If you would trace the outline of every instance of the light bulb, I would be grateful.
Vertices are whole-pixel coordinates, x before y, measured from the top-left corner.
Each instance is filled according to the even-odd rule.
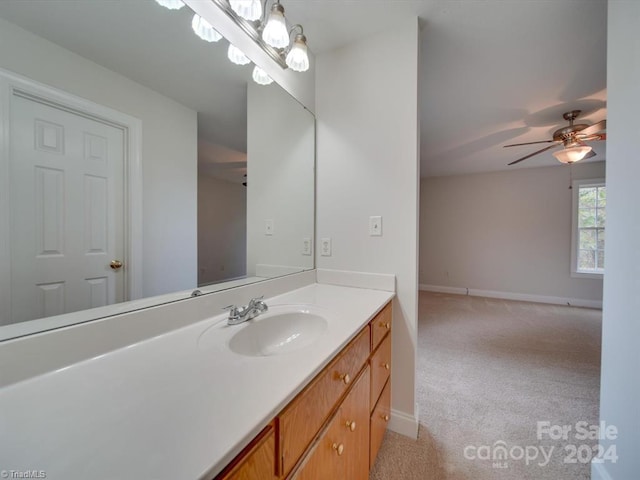
[[[192,18],[192,28],[195,34],[202,39],[208,42],[215,42],[219,41],[222,37],[209,23],[208,21],[196,14]]]
[[[252,21],[259,20],[262,16],[262,6],[260,0],[230,0],[230,5],[234,12],[239,16],[247,20]]]
[[[246,65],[250,63],[250,59],[238,48],[232,44],[229,44],[228,53],[228,57],[231,62],[238,65]]]
[[[555,158],[562,163],[566,163],[568,164],[577,162],[585,158],[587,154],[592,151],[592,147],[585,145],[577,145],[579,146],[569,147],[564,149],[553,153]]]
[[[284,14],[284,8],[278,3],[273,3],[267,22],[262,34],[263,40],[269,45],[275,48],[284,48],[288,46],[289,42],[289,36],[286,25]]]
[[[257,66],[255,66],[252,76],[253,80],[257,83],[261,85],[267,85],[272,84],[273,80],[264,70]]]
[[[155,0],[158,4],[168,9],[173,10],[178,10],[185,6],[185,4],[181,1],[183,0]]]
[[[286,63],[293,71],[302,72],[309,70],[309,60],[307,50],[306,37],[302,34],[297,34],[293,45],[286,57]]]

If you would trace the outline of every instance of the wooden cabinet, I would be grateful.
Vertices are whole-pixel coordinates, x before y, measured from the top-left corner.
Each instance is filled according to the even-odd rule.
[[[367,480],[381,443],[390,417],[391,353],[391,334],[392,311],[390,301],[323,370],[292,400],[263,432],[218,476],[215,480],[323,480],[328,479]]]
[[[278,478],[276,474],[276,436],[273,422],[269,426],[264,429],[223,472],[216,477],[216,480],[274,480]]]

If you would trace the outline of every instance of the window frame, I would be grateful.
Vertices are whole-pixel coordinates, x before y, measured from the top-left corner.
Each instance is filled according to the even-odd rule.
[[[570,273],[572,278],[580,278],[603,279],[604,272],[596,272],[580,271],[578,268],[578,246],[579,238],[578,229],[579,207],[579,189],[582,187],[606,187],[606,183],[604,178],[597,178],[593,179],[588,179],[574,180],[572,183],[572,223],[571,246],[571,269]],[[606,223],[604,229],[606,233]]]

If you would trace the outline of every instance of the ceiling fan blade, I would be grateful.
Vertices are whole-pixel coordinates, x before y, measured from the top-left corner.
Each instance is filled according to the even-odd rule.
[[[559,142],[554,142],[554,145],[551,145],[535,152],[518,159],[508,164],[508,166],[513,165],[532,157],[550,149],[556,147]]]
[[[595,134],[584,136],[580,133],[578,133],[577,136],[579,140],[584,142],[587,141],[599,141],[606,140],[607,135],[606,133],[596,134]]]
[[[586,136],[600,132],[606,129],[606,119],[603,119],[603,120],[582,130],[581,129],[578,133]]]
[[[523,143],[514,144],[504,145],[503,148],[509,147],[520,146],[545,143],[551,143],[555,141],[553,140],[542,140],[544,141],[540,141]]]

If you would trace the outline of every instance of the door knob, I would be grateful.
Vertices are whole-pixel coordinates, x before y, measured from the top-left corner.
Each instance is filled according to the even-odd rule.
[[[112,260],[110,263],[110,268],[114,270],[119,270],[122,266],[123,265],[121,261],[117,260]]]

